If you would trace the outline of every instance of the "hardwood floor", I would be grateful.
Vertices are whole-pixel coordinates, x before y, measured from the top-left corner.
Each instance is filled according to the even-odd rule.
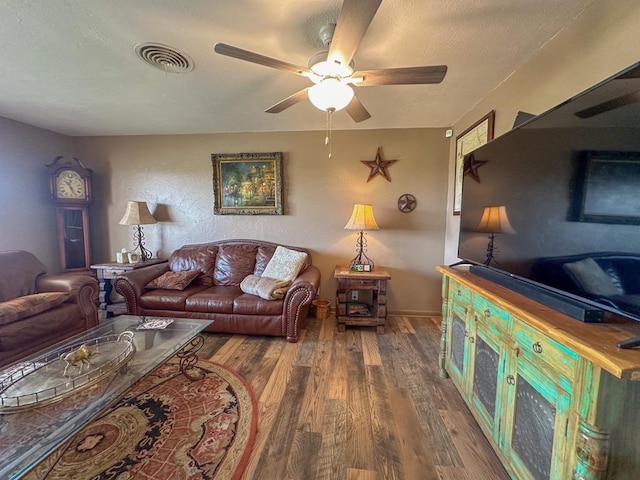
[[[198,355],[234,368],[251,384],[259,404],[259,420],[256,442],[243,480],[318,479],[362,480],[405,479],[499,480],[509,478],[451,381],[439,377],[437,362],[441,319],[434,317],[390,317],[385,334],[376,334],[374,327],[347,328],[346,332],[338,332],[334,316],[324,320],[310,319],[301,339],[296,345],[279,338],[206,334],[206,342]]]

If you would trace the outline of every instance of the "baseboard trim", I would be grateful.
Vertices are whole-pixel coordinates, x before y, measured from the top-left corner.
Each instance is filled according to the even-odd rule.
[[[388,315],[393,316],[418,317],[431,317],[435,316],[439,317],[443,314],[440,310],[434,311],[412,310],[388,310]],[[330,309],[330,313],[335,316],[336,312],[336,308],[332,306]]]
[[[413,317],[423,317],[440,316],[442,315],[441,311],[433,311],[411,310],[389,310],[388,315],[400,316]]]

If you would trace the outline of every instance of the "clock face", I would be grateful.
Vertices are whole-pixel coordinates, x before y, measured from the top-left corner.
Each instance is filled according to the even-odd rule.
[[[84,179],[76,172],[72,170],[62,170],[56,178],[56,194],[57,198],[68,199],[86,199],[86,188]]]

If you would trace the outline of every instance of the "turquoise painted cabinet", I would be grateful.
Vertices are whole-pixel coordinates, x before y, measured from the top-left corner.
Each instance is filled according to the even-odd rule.
[[[573,480],[640,479],[640,442],[634,438],[640,433],[640,355],[617,351],[610,359],[602,355],[603,346],[585,341],[593,336],[600,341],[608,336],[627,335],[617,327],[583,324],[463,271],[442,267],[440,271],[444,273],[442,338],[440,356],[441,375],[450,377],[462,395],[483,431],[513,477],[525,480]],[[628,370],[618,372],[609,362],[618,363]],[[632,379],[616,378],[610,371]],[[576,330],[577,336],[567,334],[571,329]]]

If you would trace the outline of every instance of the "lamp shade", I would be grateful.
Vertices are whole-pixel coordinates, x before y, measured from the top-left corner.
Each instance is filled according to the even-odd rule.
[[[488,206],[485,207],[481,218],[475,230],[476,232],[492,233],[496,234],[503,233],[511,234],[516,233],[509,221],[505,206]]]
[[[374,217],[372,205],[368,204],[355,204],[351,216],[344,229],[351,230],[378,230],[379,228]]]
[[[125,213],[119,223],[121,225],[140,225],[155,224],[157,222],[150,212],[146,202],[132,201],[128,201]]]
[[[354,91],[349,85],[342,83],[339,79],[330,77],[324,79],[310,88],[308,92],[309,99],[314,106],[323,111],[332,110],[337,111],[346,107],[350,102],[354,95]]]

